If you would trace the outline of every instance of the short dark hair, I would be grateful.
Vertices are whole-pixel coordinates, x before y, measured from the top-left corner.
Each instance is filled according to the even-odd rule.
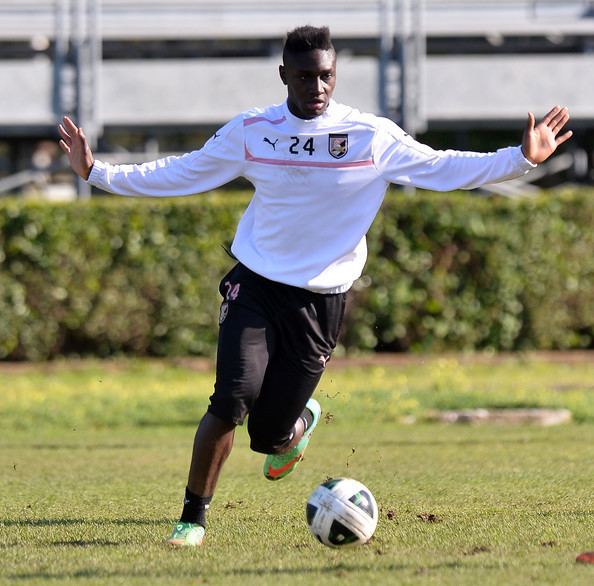
[[[307,25],[296,28],[288,33],[285,42],[283,50],[283,62],[286,61],[287,55],[311,51],[316,49],[323,50],[335,50],[331,40],[329,27],[315,27]]]

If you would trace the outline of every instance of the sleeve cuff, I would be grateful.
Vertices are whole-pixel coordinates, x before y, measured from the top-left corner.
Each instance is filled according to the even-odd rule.
[[[101,183],[100,179],[106,167],[105,164],[98,160],[94,160],[89,176],[86,181],[88,183],[91,185],[97,186]]]
[[[522,150],[522,146],[518,146],[516,147],[518,159],[523,163],[524,169],[525,171],[531,170],[537,167],[538,165],[534,163],[533,163],[526,158]]]

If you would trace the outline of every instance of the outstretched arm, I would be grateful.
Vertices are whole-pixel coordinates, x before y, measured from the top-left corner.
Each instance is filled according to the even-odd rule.
[[[568,131],[561,135],[559,134],[569,119],[569,113],[567,107],[554,106],[536,126],[533,112],[528,112],[528,120],[524,131],[522,143],[522,151],[525,157],[531,162],[535,164],[542,163],[554,153],[557,147],[568,140],[573,135],[572,131]]]
[[[83,130],[77,126],[68,116],[64,116],[63,123],[58,128],[61,139],[59,142],[60,147],[68,157],[71,167],[75,173],[85,180],[88,180],[94,161],[93,155]]]
[[[114,165],[95,159],[84,133],[69,117],[64,117],[63,123],[59,125],[60,147],[68,157],[71,167],[76,174],[96,187],[110,193],[129,196],[141,196],[164,197],[189,195],[206,192],[221,186],[244,174],[245,156],[243,115],[240,114],[222,128],[200,149],[181,155],[171,155],[140,164],[122,164]]]

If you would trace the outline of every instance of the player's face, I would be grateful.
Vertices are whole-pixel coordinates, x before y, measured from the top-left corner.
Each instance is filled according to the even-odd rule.
[[[291,54],[279,69],[280,76],[288,91],[288,106],[291,112],[296,116],[303,119],[311,119],[321,115],[326,111],[336,85],[336,56],[334,51],[317,49],[303,53]]]

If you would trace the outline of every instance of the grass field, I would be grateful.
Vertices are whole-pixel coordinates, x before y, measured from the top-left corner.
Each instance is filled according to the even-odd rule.
[[[594,585],[594,566],[575,564],[576,554],[594,548],[594,366],[589,360],[566,364],[521,357],[501,361],[429,359],[417,363],[350,368],[331,366],[317,393],[326,415],[298,472],[280,483],[268,483],[261,474],[262,457],[249,451],[245,430],[241,428],[212,507],[206,545],[196,550],[171,550],[162,543],[179,513],[195,424],[205,407],[212,383],[212,373],[169,363],[132,361],[63,363],[49,367],[0,368],[0,583],[33,585],[240,584],[244,585],[363,584],[505,585],[510,584]],[[308,532],[304,518],[305,500],[316,484],[330,476],[351,476],[366,483],[375,495],[381,510],[377,532],[370,544],[347,551],[324,548]],[[555,427],[489,425],[468,426],[427,423],[424,416],[431,410],[476,406],[549,406],[570,408],[576,419],[572,424]]]

